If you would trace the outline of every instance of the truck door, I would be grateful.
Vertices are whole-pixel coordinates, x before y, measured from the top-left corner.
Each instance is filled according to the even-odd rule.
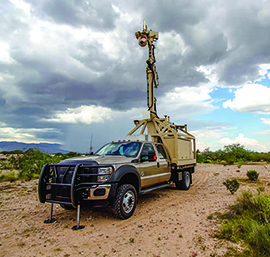
[[[157,167],[157,162],[156,158],[152,159],[153,160],[149,159],[149,152],[156,152],[152,143],[145,143],[142,148],[141,154],[140,155],[140,159],[139,170],[141,177],[141,187],[147,187],[160,183],[159,173]]]
[[[170,167],[170,163],[166,152],[162,144],[157,144],[155,145],[158,153],[157,164],[158,169],[160,181],[160,183],[164,182],[169,181],[169,180],[171,176]]]

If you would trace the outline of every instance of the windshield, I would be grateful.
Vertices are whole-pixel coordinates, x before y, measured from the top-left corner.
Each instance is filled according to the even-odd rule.
[[[94,154],[99,155],[117,155],[129,157],[135,157],[137,156],[140,149],[142,143],[140,142],[115,142],[107,144],[100,149]]]

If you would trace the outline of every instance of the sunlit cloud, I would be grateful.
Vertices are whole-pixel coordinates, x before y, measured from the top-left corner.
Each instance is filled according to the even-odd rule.
[[[235,93],[235,98],[232,100],[230,99],[224,102],[223,105],[224,108],[230,108],[235,111],[244,112],[249,112],[261,114],[270,114],[270,89],[266,86],[259,84],[247,84],[242,87],[236,90]]]
[[[267,150],[267,148],[263,145],[261,144],[255,139],[248,138],[243,135],[245,134],[240,133],[238,136],[233,139],[229,138],[230,137],[223,138],[217,142],[221,145],[227,145],[238,144],[246,146],[247,148],[254,149],[260,149]]]
[[[261,118],[261,119],[263,123],[263,124],[270,125],[270,119],[265,118]]]
[[[4,127],[0,127],[0,141],[13,141],[29,143],[50,143],[55,142],[53,143],[58,143],[58,141],[49,140],[49,141],[46,140],[41,137],[38,136],[38,134],[51,133],[61,133],[57,130],[52,128],[39,128],[41,129],[35,128],[22,128]]]

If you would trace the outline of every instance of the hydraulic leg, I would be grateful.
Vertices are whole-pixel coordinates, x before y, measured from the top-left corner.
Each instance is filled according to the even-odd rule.
[[[78,204],[77,207],[77,225],[72,227],[73,230],[79,230],[85,228],[85,226],[84,225],[80,225],[80,204]]]
[[[56,219],[54,218],[52,218],[53,210],[53,203],[51,203],[50,216],[51,217],[43,222],[46,224],[52,223],[56,222]]]

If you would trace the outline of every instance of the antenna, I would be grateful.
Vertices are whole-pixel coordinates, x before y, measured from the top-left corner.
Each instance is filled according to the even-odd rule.
[[[147,31],[147,26],[145,21],[144,19],[143,27],[143,31]]]
[[[90,155],[94,154],[93,153],[93,133],[91,133],[90,146]]]

